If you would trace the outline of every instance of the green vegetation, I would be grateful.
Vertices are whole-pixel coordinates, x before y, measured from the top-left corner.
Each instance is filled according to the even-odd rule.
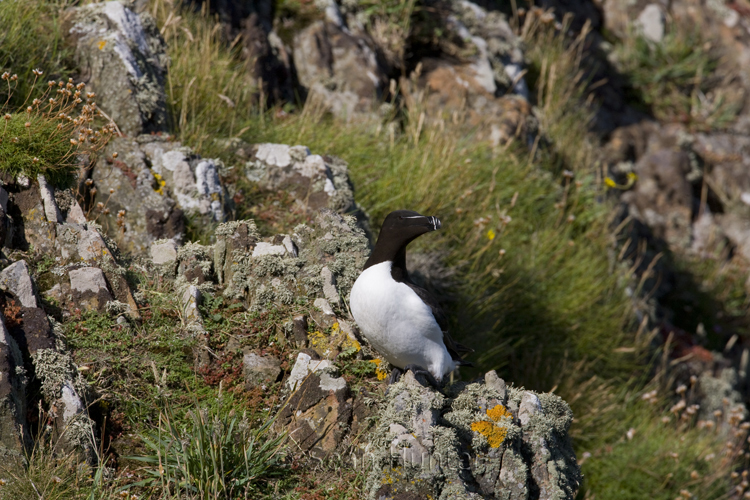
[[[273,438],[270,434],[273,420],[269,419],[258,427],[252,427],[245,413],[240,419],[231,406],[212,410],[203,409],[196,400],[194,408],[188,414],[188,424],[181,424],[169,410],[169,405],[165,400],[164,405],[167,409],[160,416],[157,431],[152,437],[142,437],[143,441],[153,454],[131,458],[147,465],[148,479],[134,485],[145,485],[163,492],[162,498],[183,498],[211,500],[221,498],[251,498],[256,494],[255,483],[262,479],[277,475],[278,457],[286,436],[282,433]]]
[[[360,202],[376,225],[393,209],[406,207],[442,217],[445,230],[413,243],[413,251],[439,256],[440,265],[458,271],[443,282],[430,283],[450,308],[454,336],[475,348],[476,373],[496,368],[507,381],[539,391],[554,391],[571,404],[576,416],[571,432],[586,475],[580,498],[720,498],[732,487],[731,473],[742,464],[740,450],[748,431],[732,420],[726,434],[696,417],[687,407],[674,410],[668,369],[652,360],[666,359],[668,346],[653,349],[655,332],[644,331],[634,322],[633,301],[625,289],[639,290],[649,275],[636,282],[627,263],[617,257],[617,241],[595,151],[597,144],[585,129],[592,117],[582,65],[587,27],[574,41],[563,37],[553,24],[529,15],[521,30],[530,64],[529,80],[542,134],[531,150],[521,143],[496,148],[476,140],[467,123],[444,127],[421,121],[419,105],[398,109],[401,120],[393,135],[354,123],[343,127],[333,118],[310,105],[295,114],[263,109],[264,97],[235,46],[228,46],[216,21],[204,10],[180,9],[175,1],[153,0],[148,4],[169,46],[168,103],[177,138],[206,156],[221,156],[228,165],[242,165],[228,154],[222,140],[234,136],[246,141],[304,144],[317,153],[338,155],[348,162]],[[194,370],[193,356],[197,343],[185,327],[173,284],[135,263],[128,271],[137,291],[142,323],[121,324],[107,314],[81,313],[64,321],[65,337],[80,369],[101,397],[91,410],[107,416],[106,443],[127,432],[142,437],[120,445],[126,467],[141,462],[127,492],[149,492],[153,498],[279,497],[283,498],[357,498],[363,478],[330,459],[312,473],[284,456],[282,437],[271,437],[272,416],[265,411],[280,402],[278,382],[264,390],[245,391],[241,383],[241,348],[263,348],[285,361],[293,350],[277,332],[300,306],[260,313],[245,312],[241,304],[209,295],[201,307],[210,336],[208,350],[224,353],[203,370]],[[716,92],[713,109],[697,108],[698,95],[718,88],[708,76],[719,64],[697,35],[671,32],[660,47],[633,36],[616,48],[621,69],[657,118],[678,119],[687,115],[696,127],[722,127],[735,109]],[[77,154],[95,151],[112,129],[79,137],[94,117],[91,110],[75,114],[70,94],[47,106],[47,93],[36,103],[20,99],[39,91],[34,84],[19,85],[8,102],[0,136],[0,167],[12,175],[45,173],[53,183],[66,183]],[[0,66],[18,67],[20,82],[37,66],[52,74],[64,75],[69,53],[60,46],[59,15],[35,25],[42,13],[57,13],[57,3],[0,1],[0,26],[11,26],[0,38]],[[53,458],[41,439],[21,473],[14,469],[0,490],[0,498],[74,498],[115,496],[114,483],[102,490],[103,466],[94,473],[74,467],[74,457]],[[674,295],[674,303],[703,309],[708,319],[719,305],[732,321],[741,321],[748,301],[737,274],[709,264],[704,268],[691,263],[682,270],[703,286],[691,299]],[[255,217],[266,234],[290,230],[306,216],[286,209],[291,203],[284,195],[260,193],[239,174],[235,180],[246,203],[238,215]],[[403,43],[420,9],[415,1],[367,2],[372,27],[391,25],[382,35]],[[370,377],[377,367],[351,349],[343,351],[338,363],[346,378]],[[280,2],[280,16],[313,16],[308,2]],[[52,271],[55,262],[43,260],[36,269],[39,276]],[[31,33],[41,41],[21,49],[23,33]],[[208,241],[206,230],[193,224],[190,234]],[[79,90],[57,82],[44,92]],[[395,42],[389,48],[397,57],[404,48]],[[642,394],[658,389],[646,402]]]
[[[34,70],[42,70],[47,79],[68,79],[74,66],[72,49],[64,43],[64,35],[62,27],[64,19],[62,12],[72,3],[66,0],[42,1],[8,0],[0,4],[0,72],[7,71],[18,73],[18,86],[8,104],[13,108],[20,107],[28,95],[32,93],[32,89],[43,90],[47,80],[36,83]],[[0,103],[5,103],[9,97],[8,89],[0,85]]]
[[[705,40],[697,27],[690,29],[671,23],[662,43],[654,43],[633,30],[629,31],[622,42],[616,46],[613,56],[616,66],[627,77],[634,100],[640,101],[660,120],[682,122],[701,130],[726,127],[736,116],[742,106],[741,99],[726,82],[721,81],[721,69],[719,53],[709,40]]]

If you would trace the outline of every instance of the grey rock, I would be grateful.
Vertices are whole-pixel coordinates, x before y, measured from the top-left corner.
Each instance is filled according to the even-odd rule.
[[[661,43],[665,33],[665,16],[661,6],[653,3],[646,6],[639,15],[636,21],[636,26],[638,27],[645,38],[655,43]]]
[[[279,360],[273,356],[260,356],[254,353],[246,353],[243,357],[243,372],[246,388],[256,387],[275,382],[282,372]]]
[[[44,207],[45,215],[48,222],[57,223],[62,223],[63,220],[61,212],[55,200],[54,188],[48,183],[44,175],[39,174],[37,178],[40,186],[40,192]]]
[[[157,265],[173,263],[177,260],[177,252],[178,248],[176,243],[172,239],[160,242],[156,242],[150,246],[150,253],[152,261]]]
[[[87,222],[85,215],[78,201],[74,200],[72,204],[68,211],[65,221],[67,223],[86,224]]]
[[[201,301],[202,295],[198,287],[194,285],[190,285],[182,294],[182,303],[184,320],[189,329],[196,333],[201,333],[205,332],[203,325],[203,320],[200,311],[198,307]]]
[[[10,265],[0,272],[0,288],[13,294],[20,302],[22,307],[34,308],[38,308],[38,301],[35,286],[31,277],[27,263],[23,259]]]
[[[331,304],[336,306],[340,305],[340,300],[336,286],[335,277],[328,267],[324,266],[321,270],[321,276],[323,283],[323,291],[325,298],[329,304],[328,308],[330,309]],[[321,310],[325,311],[321,306]]]
[[[119,2],[111,1],[106,3],[85,5],[72,10],[74,17],[70,33],[75,38],[76,60],[81,71],[89,76],[87,90],[97,93],[97,102],[100,108],[110,116],[124,134],[131,136],[154,131],[165,131],[167,127],[166,96],[163,85],[168,63],[165,44],[153,19],[146,13],[137,14]]]
[[[471,499],[488,498],[527,499],[532,492],[537,492],[540,499],[573,499],[581,480],[580,469],[575,458],[567,432],[573,416],[564,401],[551,394],[537,394],[506,386],[495,374],[486,376],[492,383],[461,383],[446,389],[447,396],[421,384],[408,371],[397,384],[391,385],[378,413],[378,424],[365,444],[371,457],[366,482],[367,494],[369,499],[395,499],[410,495],[446,499]],[[527,425],[519,426],[520,420],[527,420]],[[502,402],[502,396],[507,396],[507,405]]]
[[[73,302],[78,306],[86,310],[92,310],[105,311],[107,302],[114,300],[107,284],[104,274],[101,269],[94,267],[86,267],[69,271],[70,285]]]
[[[310,374],[322,371],[333,366],[331,362],[327,360],[314,360],[310,355],[300,351],[298,355],[289,377],[286,382],[286,387],[291,391],[295,391]]]
[[[275,191],[283,190],[291,194],[301,206],[311,211],[327,208],[343,213],[357,211],[346,163],[335,157],[324,157],[312,154],[307,147],[265,143],[255,146],[254,159],[246,162],[245,173],[248,179],[259,184],[262,188]]]

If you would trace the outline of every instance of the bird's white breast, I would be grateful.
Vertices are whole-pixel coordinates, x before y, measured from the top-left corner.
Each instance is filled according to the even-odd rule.
[[[443,342],[443,334],[429,307],[408,285],[394,281],[391,275],[392,262],[384,262],[370,267],[364,271],[355,282],[350,295],[350,307],[355,320],[364,335],[376,350],[380,353],[393,365],[402,368],[410,364],[415,364],[428,370],[439,380],[456,367]]]

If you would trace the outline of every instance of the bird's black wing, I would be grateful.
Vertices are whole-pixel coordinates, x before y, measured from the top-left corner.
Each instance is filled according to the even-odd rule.
[[[448,319],[444,312],[433,295],[423,288],[413,283],[409,280],[401,281],[408,286],[430,307],[431,311],[443,333],[443,340],[445,345],[453,360],[464,366],[473,366],[470,362],[464,361],[460,355],[474,352],[474,350],[459,343],[454,341],[448,332]]]

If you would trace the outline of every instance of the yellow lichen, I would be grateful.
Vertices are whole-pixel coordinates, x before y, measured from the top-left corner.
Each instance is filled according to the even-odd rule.
[[[506,417],[511,417],[511,413],[502,405],[498,404],[493,408],[486,410],[487,416],[491,418],[494,422],[498,422],[501,418]]]
[[[388,377],[388,371],[381,367],[382,361],[383,360],[378,359],[374,359],[369,361],[370,362],[376,365],[376,373],[377,379],[381,381]]]
[[[159,187],[155,190],[158,194],[163,195],[164,193],[163,189],[165,188],[166,182],[160,174],[153,172],[152,173],[153,175],[156,180]]]
[[[503,442],[507,435],[507,429],[487,421],[472,422],[471,427],[473,431],[477,432],[485,437],[492,448],[498,448]]]
[[[486,414],[493,422],[482,421],[476,421],[471,424],[471,430],[477,432],[485,437],[492,448],[498,448],[503,442],[507,435],[507,428],[503,426],[495,424],[503,418],[512,417],[511,413],[502,405],[499,404],[494,407],[486,410]]]

